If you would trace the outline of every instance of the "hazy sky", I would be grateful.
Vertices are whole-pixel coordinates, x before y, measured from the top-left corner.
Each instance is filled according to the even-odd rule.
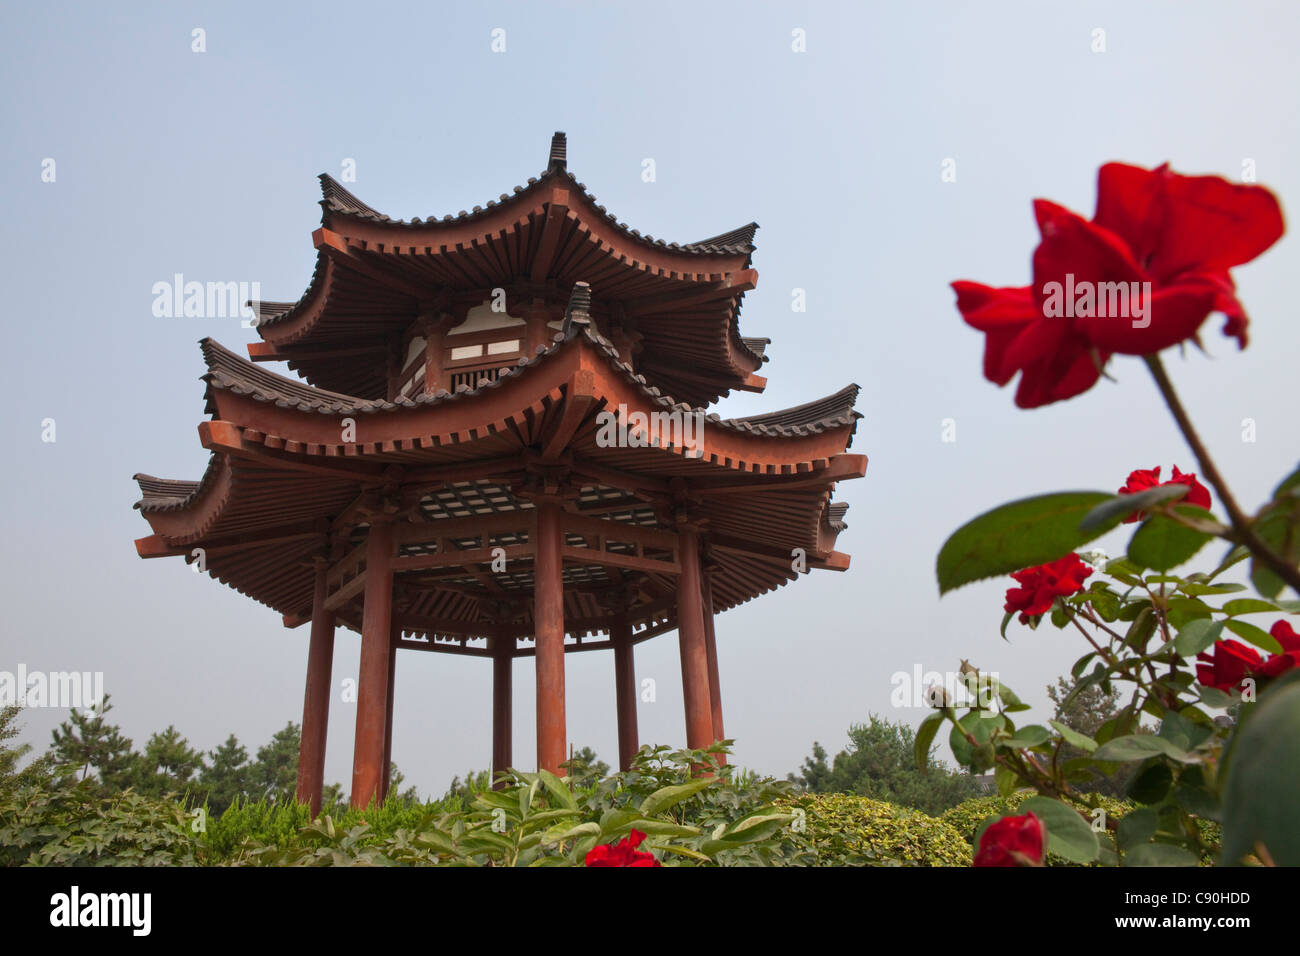
[[[0,670],[103,670],[116,718],[138,745],[170,723],[205,750],[234,732],[252,750],[301,713],[308,631],[283,629],[278,615],[174,560],[140,561],[131,542],[147,534],[132,473],[197,479],[207,461],[194,427],[204,418],[198,338],[209,336],[238,351],[256,335],[235,320],[154,318],[151,287],[178,272],[198,281],[259,281],[265,299],[297,299],[310,279],[319,194],[315,176],[355,159],[360,198],[394,217],[441,215],[485,203],[544,170],[551,132],[567,130],[569,167],[618,218],[653,236],[688,242],[757,220],[759,287],[745,298],[741,332],[770,338],[767,393],[724,399],[720,412],[735,415],[787,407],[859,382],[861,421],[851,450],[870,456],[867,476],[836,491],[851,507],[839,547],[854,557],[848,573],[818,572],[717,619],[725,723],[742,763],[779,776],[797,767],[816,738],[834,751],[871,711],[917,724],[924,710],[890,708],[892,673],[955,669],[961,657],[998,673],[1046,719],[1044,687],[1080,654],[1080,639],[1049,627],[998,634],[1005,579],[938,597],[933,560],[946,535],[974,514],[1014,497],[1067,488],[1115,490],[1134,467],[1196,468],[1139,360],[1115,360],[1110,381],[1069,402],[1026,413],[980,375],[983,336],[961,323],[948,283],[956,277],[1007,285],[1028,283],[1037,195],[1091,215],[1097,166],[1111,159],[1237,177],[1248,159],[1289,210],[1300,206],[1297,3],[1121,3],[250,4],[9,4],[0,15],[5,342],[0,389],[7,466],[0,475],[4,544]],[[1212,317],[1203,335],[1209,354],[1167,355],[1171,373],[1240,500],[1253,506],[1296,461],[1296,241],[1290,236],[1235,276],[1252,319],[1250,348],[1239,353]],[[488,765],[491,665],[481,660],[412,652],[398,655],[393,758],[422,793],[441,793],[454,774]],[[616,760],[612,655],[579,653],[567,659],[569,737]],[[676,638],[670,633],[637,647],[637,676],[657,679],[658,701],[638,708],[643,742],[685,742]],[[355,708],[333,700],[325,779],[350,786]],[[516,662],[515,758],[534,761],[532,661]],[[64,711],[28,711],[24,738],[43,748]],[[359,637],[339,630],[334,683],[356,674]],[[807,290],[808,312],[791,312],[792,289]],[[957,442],[940,441],[943,419],[956,419]],[[193,28],[206,31],[206,53],[191,52]],[[1242,419],[1255,419],[1258,440],[1242,442]],[[956,160],[957,182],[941,182],[941,163]],[[641,181],[643,159],[655,159],[657,182]],[[493,29],[505,29],[506,52],[491,52]],[[41,182],[44,159],[56,160],[56,182]],[[45,418],[56,420],[56,442],[40,440]],[[792,51],[793,30],[806,30],[806,53]],[[1118,533],[1100,543],[1122,553]]]

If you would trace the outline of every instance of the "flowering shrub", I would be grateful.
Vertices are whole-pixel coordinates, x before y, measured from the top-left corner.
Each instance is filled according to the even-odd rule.
[[[1199,465],[1198,474],[1174,473],[1162,484],[1159,468],[1133,470],[1116,495],[1099,491],[1048,494],[1002,505],[968,523],[948,538],[937,559],[940,593],[977,580],[1010,573],[1001,634],[1015,617],[1033,629],[1044,619],[1079,636],[1084,652],[1072,668],[1075,695],[1093,685],[1122,688],[1129,702],[1090,738],[1057,721],[1017,727],[1013,715],[1029,708],[1008,688],[972,669],[970,701],[960,707],[945,704],[924,721],[916,736],[917,756],[927,753],[942,726],[956,760],[977,774],[991,770],[1003,797],[1030,788],[1017,816],[997,818],[983,831],[977,862],[993,865],[1034,863],[1035,826],[1046,832],[1046,850],[1073,862],[1192,866],[1208,855],[1226,863],[1300,864],[1300,831],[1284,808],[1300,804],[1300,640],[1284,615],[1300,613],[1300,601],[1281,598],[1285,588],[1300,595],[1300,468],[1282,480],[1253,515],[1242,509],[1196,432],[1160,360],[1159,350],[1197,337],[1211,311],[1225,314],[1224,333],[1246,346],[1247,317],[1228,271],[1267,250],[1285,231],[1277,200],[1264,188],[1110,163],[1100,171],[1096,214],[1091,222],[1045,200],[1035,204],[1042,239],[1033,256],[1034,287],[996,289],[968,282],[953,283],[964,321],[986,334],[984,376],[1002,386],[1020,372],[1016,403],[1026,409],[1074,397],[1093,386],[1115,354],[1141,356]],[[1111,776],[1127,763],[1137,767],[1127,794],[1135,809],[1121,816],[1107,813],[1080,789],[1099,773]],[[1124,556],[1085,567],[1078,549],[1123,523],[1137,524]],[[1177,572],[1215,538],[1227,543],[1226,553],[1206,570]],[[1246,560],[1254,596],[1232,596],[1248,588],[1223,576]],[[1246,619],[1261,614],[1275,617],[1268,631]],[[1226,514],[1221,521],[1211,512],[1216,500]],[[1222,847],[1211,822],[1222,820]]]

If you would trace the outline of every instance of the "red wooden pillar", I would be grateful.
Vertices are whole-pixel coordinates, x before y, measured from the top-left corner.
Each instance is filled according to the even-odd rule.
[[[496,775],[512,767],[512,689],[513,647],[515,642],[513,638],[498,638],[493,640],[493,706],[492,729],[492,758],[493,788],[500,788],[505,784],[496,782]]]
[[[316,568],[311,627],[297,782],[297,801],[310,805],[312,816],[319,814],[321,807],[335,631],[335,615],[324,608],[327,592],[328,564],[322,560]]]
[[[387,798],[391,782],[393,723],[396,654],[398,641],[401,635],[400,624],[392,626],[388,666],[388,678],[386,698],[386,714],[382,788],[380,797],[381,802]]]
[[[719,668],[716,643],[715,626],[710,574],[706,572],[702,578],[702,597],[704,630],[708,670],[708,679],[710,695],[713,740],[725,740],[720,690]],[[720,763],[726,763],[726,755],[719,754]]]
[[[383,784],[388,707],[387,703],[392,655],[391,627],[393,528],[390,522],[372,521],[367,540],[361,651],[360,659],[351,806],[364,809],[380,796]]]
[[[558,775],[564,773],[560,765],[566,760],[565,672],[564,627],[561,548],[563,539],[561,506],[556,501],[539,499],[536,504],[536,527],[534,599],[537,729],[537,766]]]
[[[610,636],[614,646],[617,727],[620,770],[628,770],[639,747],[637,720],[637,697],[634,667],[634,649],[632,641],[632,629],[626,617],[620,614],[614,621],[610,631]]]
[[[705,634],[702,589],[702,577],[698,533],[694,528],[684,527],[679,531],[680,573],[678,585],[678,632],[685,707],[687,745],[688,749],[705,749],[713,743],[713,720],[709,686],[708,657]]]

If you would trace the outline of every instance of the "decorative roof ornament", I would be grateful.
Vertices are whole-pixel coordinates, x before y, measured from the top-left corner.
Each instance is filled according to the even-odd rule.
[[[567,163],[567,144],[565,131],[556,131],[552,137],[547,171],[565,171]]]
[[[590,313],[592,300],[590,287],[588,283],[583,281],[576,281],[571,292],[562,328],[562,335],[566,341],[573,338],[582,332],[584,328],[590,329],[592,325]]]

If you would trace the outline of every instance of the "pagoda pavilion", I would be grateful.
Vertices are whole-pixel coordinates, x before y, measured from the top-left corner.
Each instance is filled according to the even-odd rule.
[[[867,457],[847,452],[856,427],[855,384],[798,408],[724,420],[706,408],[732,390],[763,391],[766,339],[741,336],[737,322],[744,293],[755,288],[753,223],[699,242],[675,244],[643,235],[612,217],[566,169],[566,137],[556,133],[544,173],[485,206],[439,218],[400,220],[378,213],[324,174],[314,276],[297,302],[260,302],[248,359],[204,338],[206,414],[198,433],[211,458],[198,482],[138,476],[139,508],[154,533],[135,542],[140,557],[178,556],[281,614],[286,627],[310,626],[297,796],[319,811],[336,626],[361,634],[351,804],[362,807],[386,794],[391,756],[394,676],[398,650],[468,655],[492,662],[492,769],[512,767],[512,684],[515,659],[535,658],[537,766],[557,773],[566,759],[565,654],[612,650],[620,766],[627,767],[638,748],[634,647],[669,630],[678,632],[688,748],[706,748],[724,736],[714,616],[815,569],[846,570],[850,558],[834,549],[848,505],[831,501],[836,482],[864,476]],[[303,380],[277,375],[257,363],[283,361]]]

